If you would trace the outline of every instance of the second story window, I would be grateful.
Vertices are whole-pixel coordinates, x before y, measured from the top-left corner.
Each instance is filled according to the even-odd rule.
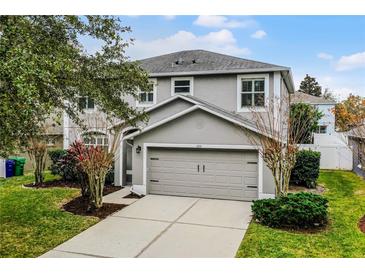
[[[260,108],[264,108],[265,106],[266,97],[268,96],[268,75],[244,75],[238,77],[237,103],[237,107],[238,111],[243,111],[248,109],[252,107]]]
[[[173,96],[178,94],[187,95],[193,95],[193,77],[173,77],[175,78],[171,78],[171,95]]]
[[[91,110],[95,109],[95,104],[93,99],[88,97],[79,97],[79,107],[84,110]]]
[[[151,79],[150,78],[149,83],[150,81],[148,90],[144,91],[140,91],[138,97],[137,103],[137,107],[147,107],[152,105],[156,103],[157,92],[157,80],[155,79]]]

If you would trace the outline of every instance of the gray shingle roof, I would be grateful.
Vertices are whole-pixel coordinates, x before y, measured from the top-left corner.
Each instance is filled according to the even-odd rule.
[[[322,97],[315,96],[301,92],[297,91],[292,95],[291,102],[294,103],[298,103],[303,102],[301,103],[316,104],[335,104],[337,103],[333,100]]]
[[[259,71],[282,70],[289,70],[289,68],[281,66],[245,59],[204,50],[186,50],[144,59],[138,61],[145,70],[152,75],[157,74],[170,74],[187,73],[191,72],[194,73],[199,72],[212,73],[217,72],[221,73],[222,71],[227,73],[231,72],[246,71]]]

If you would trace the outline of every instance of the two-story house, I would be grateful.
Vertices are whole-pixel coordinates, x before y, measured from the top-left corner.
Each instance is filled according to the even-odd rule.
[[[126,98],[131,105],[145,109],[150,118],[148,124],[138,129],[128,129],[124,133],[115,165],[115,184],[119,185],[132,184],[132,190],[137,193],[201,197],[237,200],[250,200],[274,196],[275,187],[272,175],[260,156],[256,147],[250,141],[247,132],[258,136],[263,133],[253,124],[250,107],[255,107],[264,111],[271,98],[288,97],[288,93],[295,93],[290,68],[225,55],[202,50],[188,50],[140,60],[140,65],[150,74],[151,90],[140,92],[139,99]],[[99,132],[92,141],[86,136],[88,142],[107,145],[107,137],[105,132]],[[68,131],[65,145],[72,141],[72,133]],[[90,132],[98,132],[96,125]]]

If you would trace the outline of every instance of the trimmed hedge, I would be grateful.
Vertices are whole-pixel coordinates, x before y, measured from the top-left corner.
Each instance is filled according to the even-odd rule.
[[[284,197],[280,197],[273,199],[265,199],[254,201],[252,206],[252,210],[257,221],[266,226],[278,228],[291,228],[298,229],[319,227],[327,224],[327,217],[328,200],[322,196],[311,193],[302,192],[293,194],[291,193]]]
[[[313,151],[309,150],[302,150],[297,153],[297,157],[296,162],[291,174],[290,182],[298,185],[302,185],[311,188],[316,188],[316,180],[318,179],[320,167],[320,156],[321,156],[320,152]]]

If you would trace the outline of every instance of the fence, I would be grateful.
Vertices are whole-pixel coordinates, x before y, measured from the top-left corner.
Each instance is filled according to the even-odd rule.
[[[321,153],[320,166],[321,169],[331,169],[352,170],[353,168],[353,155],[352,151],[348,146],[340,145],[321,145],[307,144],[303,144],[299,146],[302,149],[317,151]]]

